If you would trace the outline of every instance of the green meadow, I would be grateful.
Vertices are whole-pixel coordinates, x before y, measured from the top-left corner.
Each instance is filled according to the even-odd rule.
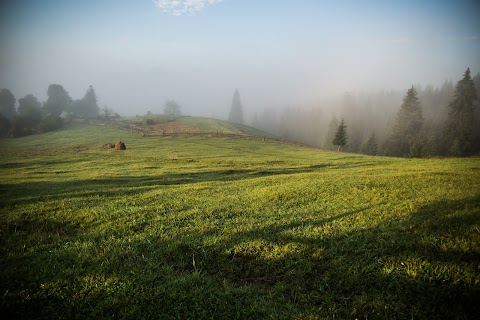
[[[147,137],[105,126],[75,124],[58,131],[21,138],[0,140],[0,313],[8,318],[31,319],[475,319],[480,313],[480,158],[402,159],[332,152],[271,142],[232,138],[202,137]],[[127,150],[117,151],[100,146],[121,139],[125,141]]]

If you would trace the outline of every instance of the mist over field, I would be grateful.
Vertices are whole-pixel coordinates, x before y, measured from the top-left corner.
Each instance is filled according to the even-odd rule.
[[[166,99],[173,99],[181,105],[184,114],[227,118],[233,93],[237,88],[241,95],[246,119],[251,122],[256,114],[267,108],[304,107],[336,111],[339,106],[328,102],[348,92],[355,93],[397,90],[403,93],[413,84],[441,87],[444,81],[457,81],[469,66],[476,75],[480,62],[480,4],[476,1],[404,1],[395,3],[382,1],[272,1],[250,2],[237,0],[201,1],[92,1],[42,1],[2,1],[0,12],[2,24],[0,35],[0,88],[7,88],[18,98],[32,93],[42,102],[46,100],[47,87],[51,84],[61,84],[73,98],[80,98],[91,84],[96,89],[99,107],[107,106],[126,116],[150,112],[161,113]]]
[[[0,0],[0,314],[7,319],[477,319],[480,311],[480,1],[228,0]]]

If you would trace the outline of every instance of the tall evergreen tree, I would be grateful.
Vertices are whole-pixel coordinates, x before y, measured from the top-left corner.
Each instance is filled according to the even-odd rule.
[[[238,89],[236,89],[234,95],[233,94],[232,104],[229,115],[229,121],[242,124],[243,122],[243,109],[240,96]]]
[[[335,137],[335,134],[338,128],[339,123],[337,118],[334,114],[331,119],[328,127],[328,131],[326,135],[324,144],[324,148],[331,150],[332,148],[332,142]]]
[[[97,103],[97,97],[94,89],[92,85],[90,85],[89,88],[86,93],[82,100],[83,100],[84,108],[85,108],[84,115],[87,118],[95,118],[99,115],[100,111],[100,110]]]
[[[419,154],[419,147],[421,143],[421,132],[423,124],[423,116],[422,107],[418,98],[416,89],[412,86],[407,92],[404,98],[396,119],[392,134],[387,142],[387,146],[386,148],[387,154],[395,156],[413,156],[413,152],[417,157]]]
[[[480,73],[477,73],[473,78],[476,90],[477,99],[474,104],[474,115],[473,134],[472,153],[479,154],[480,152],[480,99],[479,101],[480,95]]]
[[[86,118],[94,118],[98,117],[100,113],[100,109],[97,103],[97,97],[94,88],[90,85],[85,94],[83,98],[78,100],[78,99],[73,102],[71,109],[72,113],[79,117]]]
[[[454,95],[449,105],[449,109],[446,127],[447,127],[447,142],[449,146],[449,150],[451,154],[459,156],[464,156],[468,154],[472,151],[473,137],[474,113],[474,101],[478,99],[474,82],[471,77],[470,71],[469,67],[465,72],[462,80],[458,81],[456,86]]]
[[[377,144],[375,134],[375,132],[372,132],[372,133],[368,140],[362,145],[361,149],[362,153],[369,155],[376,155],[377,153]]]
[[[332,143],[334,146],[338,146],[338,151],[340,151],[343,146],[346,145],[347,137],[346,131],[346,127],[343,117],[342,119],[339,126],[338,127],[333,140]]]

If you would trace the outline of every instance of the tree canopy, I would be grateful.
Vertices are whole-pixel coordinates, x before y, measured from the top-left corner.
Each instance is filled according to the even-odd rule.
[[[243,109],[240,96],[238,89],[236,89],[233,96],[232,103],[229,115],[229,121],[242,124],[244,122],[243,117]]]
[[[181,115],[181,107],[175,100],[171,99],[170,99],[166,101],[164,109],[164,114],[167,115],[173,116],[177,116]]]
[[[344,119],[342,117],[342,119],[339,126],[338,127],[334,138],[332,142],[333,145],[338,147],[338,151],[340,151],[342,147],[346,145],[347,139],[346,127]]]
[[[35,96],[31,94],[27,94],[25,97],[18,100],[19,104],[18,109],[18,115],[23,117],[33,126],[38,123],[42,119],[42,115],[41,104]]]
[[[361,149],[362,153],[369,155],[377,155],[377,144],[375,134],[375,132],[372,132],[372,133],[368,140],[362,145]]]
[[[90,85],[82,99],[74,101],[71,108],[72,113],[79,117],[86,118],[96,118],[100,114],[100,110],[97,103],[97,97],[94,88]]]
[[[48,98],[43,107],[45,114],[50,114],[53,116],[59,116],[65,111],[69,111],[72,103],[72,100],[67,91],[61,85],[57,84],[51,84],[47,90],[47,94]]]
[[[478,99],[477,95],[475,85],[470,73],[469,67],[465,72],[462,80],[458,81],[455,90],[453,98],[449,105],[449,109],[446,127],[447,127],[447,143],[449,146],[449,152],[454,155],[462,156],[470,154],[473,141],[474,109],[474,101]]]
[[[16,100],[13,94],[7,89],[2,89],[0,92],[0,114],[7,119],[12,119],[15,115],[16,111],[15,108],[15,104]]]
[[[423,114],[422,107],[419,100],[417,90],[412,86],[407,92],[403,100],[403,102],[397,115],[395,124],[394,124],[391,136],[387,142],[387,154],[395,156],[412,156],[413,154],[418,155],[419,141],[422,137],[420,136],[423,124]]]

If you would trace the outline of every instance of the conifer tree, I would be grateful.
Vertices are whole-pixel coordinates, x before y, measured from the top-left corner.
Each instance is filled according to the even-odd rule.
[[[412,86],[407,92],[404,98],[396,119],[392,134],[387,142],[386,150],[388,155],[399,156],[411,156],[414,148],[415,150],[415,156],[419,156],[419,145],[421,142],[421,132],[423,124],[423,116],[422,107],[418,98],[416,89]]]
[[[371,136],[369,138],[362,146],[362,153],[369,155],[377,155],[377,144],[375,134],[375,132],[372,132]]]
[[[449,109],[446,127],[447,127],[447,142],[449,146],[449,150],[451,154],[459,156],[464,156],[470,153],[473,141],[474,108],[474,102],[477,98],[477,96],[474,82],[471,77],[470,70],[469,68],[465,71],[463,79],[457,82],[454,95],[449,105]]]
[[[346,127],[343,117],[342,119],[339,126],[338,127],[334,138],[332,142],[332,143],[334,146],[338,146],[338,151],[340,151],[342,147],[346,144],[347,136],[346,131]]]
[[[233,94],[232,104],[229,116],[229,121],[230,121],[241,124],[243,123],[243,109],[238,89],[236,89],[234,95]]]
[[[332,148],[332,141],[334,140],[336,131],[337,131],[339,123],[337,118],[334,114],[331,119],[328,127],[328,131],[326,135],[324,144],[324,148],[331,150]]]
[[[100,110],[97,103],[97,97],[94,88],[90,85],[83,99],[83,101],[85,109],[85,117],[90,118],[94,118],[98,116],[100,112]]]

